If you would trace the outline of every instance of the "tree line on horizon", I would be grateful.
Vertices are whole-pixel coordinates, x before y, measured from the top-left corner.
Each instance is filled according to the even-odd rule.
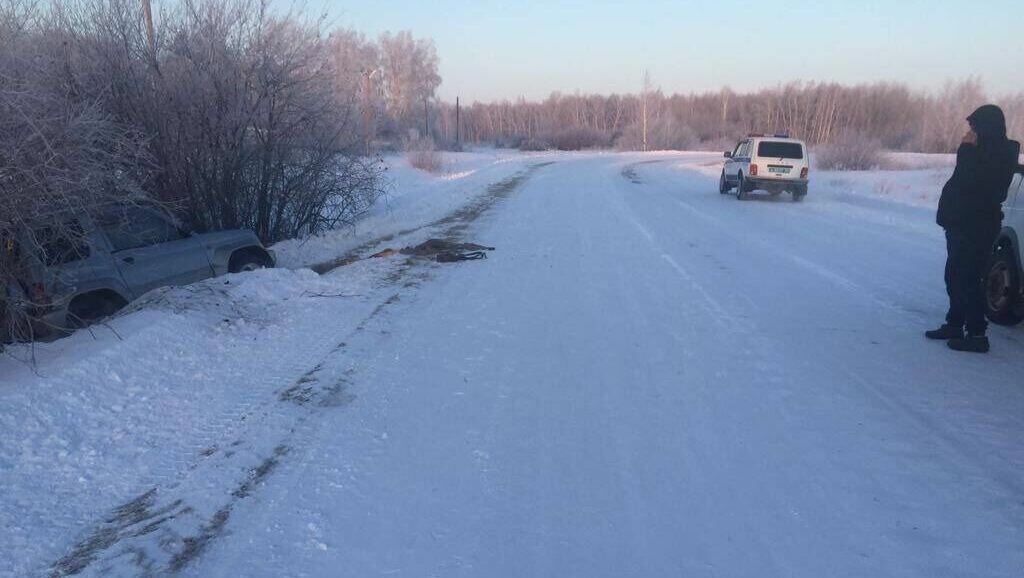
[[[796,82],[743,94],[726,89],[700,94],[666,94],[658,90],[623,95],[573,94],[554,93],[540,102],[521,99],[473,104],[460,110],[459,121],[462,142],[528,149],[561,149],[614,148],[640,151],[643,147],[643,110],[647,115],[647,146],[648,150],[730,149],[739,137],[752,133],[787,133],[817,147],[872,146],[880,150],[938,153],[952,153],[966,128],[964,119],[976,107],[991,100],[977,79],[947,82],[940,91],[914,90],[905,84],[885,82],[856,85]],[[1006,111],[1011,134],[1024,137],[1024,91],[995,100]],[[441,103],[434,127],[440,142],[455,142],[455,112],[453,104]]]

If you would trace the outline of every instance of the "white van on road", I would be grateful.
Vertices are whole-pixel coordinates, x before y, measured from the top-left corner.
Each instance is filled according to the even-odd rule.
[[[801,140],[789,138],[788,135],[780,134],[769,136],[753,134],[739,142],[733,151],[724,153],[726,160],[720,178],[719,192],[724,195],[735,187],[739,201],[746,198],[746,194],[755,190],[763,190],[775,195],[785,192],[792,193],[794,201],[800,201],[806,196],[808,187],[809,163],[806,144]]]

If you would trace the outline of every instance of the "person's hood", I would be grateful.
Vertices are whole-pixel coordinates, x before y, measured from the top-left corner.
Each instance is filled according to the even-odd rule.
[[[1007,137],[1006,121],[1003,111],[996,105],[988,104],[980,107],[971,114],[967,119],[979,137],[979,141],[992,143],[1005,141]]]

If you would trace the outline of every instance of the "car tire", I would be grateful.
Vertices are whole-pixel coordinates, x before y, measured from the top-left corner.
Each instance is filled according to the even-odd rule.
[[[260,269],[266,268],[268,264],[265,256],[253,250],[244,250],[243,252],[237,253],[231,257],[229,264],[229,273],[237,273],[253,271]]]
[[[792,192],[794,202],[799,202],[803,201],[807,194],[807,187],[803,186],[796,189]]]
[[[738,174],[737,189],[737,199],[743,201],[746,197],[746,184],[743,177],[742,173]]]
[[[725,174],[723,169],[720,178],[719,189],[719,193],[724,195],[729,192],[730,188],[726,180]]]
[[[70,329],[79,329],[87,327],[111,316],[126,306],[128,301],[120,297],[106,292],[96,292],[78,297],[68,306],[67,324]]]
[[[1013,326],[1019,324],[1023,319],[1017,309],[1021,296],[1020,273],[1015,255],[1011,247],[1002,246],[990,258],[985,280],[986,313],[989,320],[993,323],[1005,326]]]

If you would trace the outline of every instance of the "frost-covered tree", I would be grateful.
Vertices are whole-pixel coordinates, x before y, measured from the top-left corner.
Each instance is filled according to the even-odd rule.
[[[408,30],[396,34],[386,33],[382,34],[378,41],[383,82],[387,111],[394,124],[392,128],[396,131],[422,126],[424,118],[424,104],[433,99],[442,79],[438,72],[439,61],[433,41],[425,39],[415,39]]]

